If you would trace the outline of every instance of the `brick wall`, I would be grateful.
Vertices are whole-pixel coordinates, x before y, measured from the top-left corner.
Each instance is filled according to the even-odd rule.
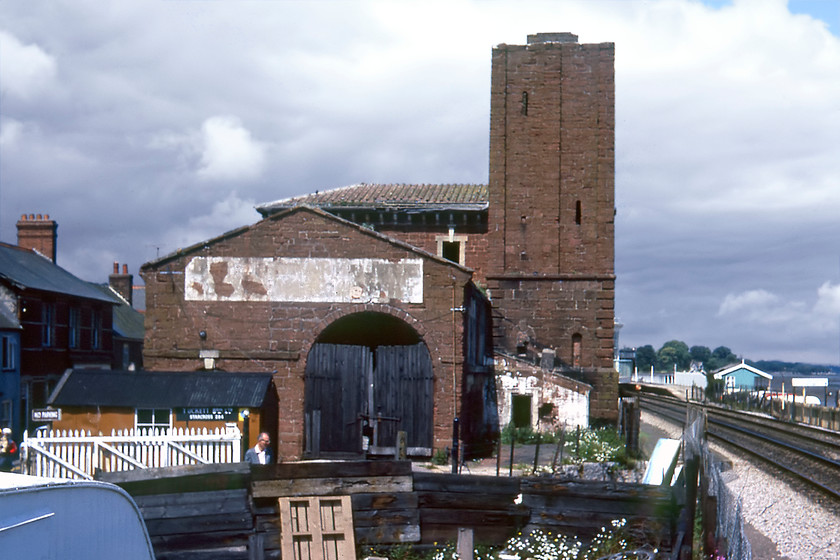
[[[490,268],[487,280],[498,318],[496,343],[512,352],[524,336],[539,347],[554,347],[561,361],[572,364],[572,336],[581,336],[579,366],[591,375],[601,376],[606,381],[594,383],[592,417],[616,417],[617,386],[609,382],[613,356],[614,292],[614,44],[578,44],[573,36],[530,37],[527,46],[501,45],[493,50],[492,60],[489,207]]]
[[[462,340],[463,322],[453,319],[452,307],[460,306],[469,274],[457,267],[428,258],[424,262],[423,303],[408,304],[392,300],[385,303],[313,303],[238,301],[187,301],[184,296],[184,271],[192,257],[278,257],[383,258],[395,260],[419,255],[376,234],[313,210],[297,209],[262,221],[144,266],[140,272],[146,284],[147,311],[144,362],[149,370],[192,370],[203,367],[200,350],[219,351],[216,367],[230,371],[273,371],[279,398],[278,433],[275,442],[280,455],[287,458],[301,457],[304,441],[304,371],[307,354],[322,330],[338,318],[357,312],[373,311],[398,317],[417,331],[431,354],[435,380],[434,446],[442,447],[450,443],[453,413],[460,398],[461,374],[463,369]]]

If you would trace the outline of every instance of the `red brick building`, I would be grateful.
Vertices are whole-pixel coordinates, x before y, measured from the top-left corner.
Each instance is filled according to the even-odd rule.
[[[471,283],[471,272],[462,266],[311,207],[297,207],[142,266],[146,288],[146,326],[145,365],[152,370],[220,369],[230,371],[272,371],[279,398],[279,416],[274,440],[282,457],[353,455],[361,452],[364,441],[375,454],[395,454],[397,431],[405,432],[408,456],[426,456],[451,444],[453,419],[463,414],[462,435],[469,454],[487,454],[498,432],[493,385],[489,302]]]
[[[143,266],[142,273],[147,285],[145,364],[151,369],[180,370],[204,367],[206,358],[222,369],[254,371],[254,364],[275,372],[281,410],[278,440],[285,457],[350,451],[365,434],[373,446],[393,447],[395,430],[408,431],[408,448],[421,455],[450,444],[453,418],[460,417],[465,441],[477,455],[482,443],[491,442],[498,430],[492,356],[494,351],[538,361],[545,355],[557,356],[553,369],[590,384],[590,417],[612,421],[617,415],[617,375],[613,369],[614,292],[614,44],[580,45],[572,34],[538,34],[522,46],[501,45],[493,50],[492,69],[489,185],[357,185],[269,203],[258,208],[264,220]]]

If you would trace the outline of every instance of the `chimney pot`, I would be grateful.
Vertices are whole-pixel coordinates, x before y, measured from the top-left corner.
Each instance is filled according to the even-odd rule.
[[[119,265],[118,261],[114,261],[113,266],[113,272],[114,274],[118,274],[119,270]]]
[[[23,214],[21,220],[17,223],[18,245],[22,248],[35,251],[55,262],[57,254],[57,223],[49,219],[48,215],[37,214],[37,221],[34,214]]]
[[[127,264],[123,264],[123,274],[126,275],[128,274],[128,271]]]

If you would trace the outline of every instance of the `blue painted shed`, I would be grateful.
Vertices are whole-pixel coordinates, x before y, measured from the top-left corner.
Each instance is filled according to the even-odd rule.
[[[725,392],[766,390],[769,386],[770,382],[774,376],[747,364],[742,359],[742,362],[719,371],[713,375],[716,380],[724,380]]]

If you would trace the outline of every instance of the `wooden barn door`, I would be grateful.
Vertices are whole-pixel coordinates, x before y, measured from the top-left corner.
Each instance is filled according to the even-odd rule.
[[[317,442],[307,441],[307,449],[317,457],[322,452],[332,453],[339,452],[358,453],[361,439],[359,416],[367,411],[367,389],[372,370],[373,356],[370,349],[364,346],[328,344],[315,344],[309,354],[306,365],[305,384],[305,411],[306,431],[310,439],[317,438]]]
[[[384,452],[395,447],[397,431],[406,431],[408,447],[431,448],[433,437],[433,374],[431,360],[425,345],[381,346],[376,349],[375,359],[371,349],[365,346],[316,343],[307,358],[305,381],[305,394],[306,452],[312,456],[319,456],[323,453],[357,453],[361,451],[361,418],[368,418],[376,430],[369,444]]]
[[[376,349],[376,366],[374,372],[372,413],[399,420],[379,422],[377,442],[378,446],[391,447],[395,446],[397,431],[406,431],[407,447],[432,448],[433,388],[433,376],[430,355],[424,344],[419,344],[408,346],[381,346]]]

